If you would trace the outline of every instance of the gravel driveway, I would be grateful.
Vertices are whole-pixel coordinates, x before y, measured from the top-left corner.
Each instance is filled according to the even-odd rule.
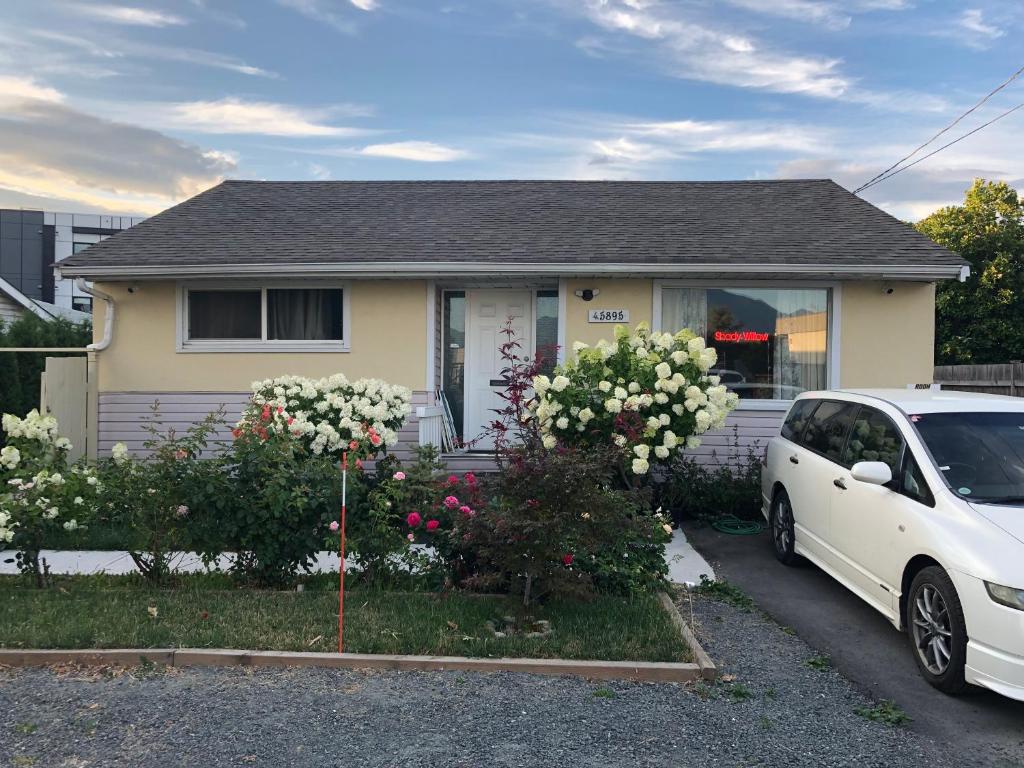
[[[721,766],[912,766],[943,763],[933,744],[906,730],[868,721],[852,710],[870,703],[834,671],[809,668],[810,648],[757,613],[747,613],[720,603],[701,600],[693,608],[709,653],[725,663],[726,680],[713,687],[590,681],[514,674],[366,672],[319,670],[174,669],[163,672],[134,670],[113,675],[92,670],[0,670],[0,764],[16,766],[347,766],[531,766],[535,765],[716,767]]]

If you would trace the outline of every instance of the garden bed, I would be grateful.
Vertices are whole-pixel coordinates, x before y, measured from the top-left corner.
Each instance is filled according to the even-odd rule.
[[[0,649],[215,648],[316,652],[331,652],[337,649],[337,592],[329,590],[326,578],[307,580],[303,592],[230,589],[223,578],[200,576],[181,577],[175,589],[155,589],[135,577],[55,577],[52,588],[39,590],[17,577],[0,577],[0,610],[6,619],[0,625]],[[655,594],[629,597],[598,596],[588,601],[552,601],[525,611],[515,599],[466,593],[398,593],[365,588],[346,591],[345,650],[350,653],[624,661],[689,662],[694,655]],[[539,637],[527,637],[525,632],[498,638],[487,626],[490,621],[501,630],[504,616],[550,622],[550,633]]]

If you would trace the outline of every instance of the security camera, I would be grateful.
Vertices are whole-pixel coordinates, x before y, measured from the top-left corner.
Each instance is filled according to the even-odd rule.
[[[599,289],[579,289],[575,291],[575,295],[583,300],[588,302],[594,299],[600,293]]]
[[[886,295],[892,295],[895,291],[895,287],[888,285],[882,287],[883,293]]]

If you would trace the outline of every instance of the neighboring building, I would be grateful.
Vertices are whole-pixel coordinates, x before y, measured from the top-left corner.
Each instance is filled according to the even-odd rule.
[[[31,313],[44,320],[50,320],[60,317],[78,323],[91,320],[91,314],[86,312],[57,306],[53,304],[36,299],[31,299],[4,279],[0,278],[0,323],[10,324],[26,313]]]
[[[732,451],[734,427],[742,447],[774,435],[794,394],[807,389],[912,385],[932,381],[935,282],[967,275],[966,261],[828,180],[730,182],[227,182],[59,264],[63,277],[85,276],[113,298],[116,311],[110,346],[98,354],[100,451],[121,440],[138,449],[146,436],[140,426],[155,399],[180,422],[199,418],[223,403],[236,416],[253,380],[284,374],[374,376],[412,389],[417,410],[401,437],[399,452],[407,453],[422,435],[418,419],[438,419],[437,397],[443,391],[463,438],[475,438],[500,404],[502,326],[510,316],[526,353],[556,344],[563,356],[576,340],[592,344],[612,335],[615,322],[649,322],[657,330],[693,329],[719,350],[718,371],[743,400],[723,431],[706,437],[698,455]],[[96,312],[95,339],[102,339],[107,317]],[[451,465],[473,466],[462,456]]]
[[[0,209],[0,277],[27,297],[77,311],[91,312],[92,298],[76,288],[71,280],[54,280],[53,265],[93,244],[141,221],[141,217],[112,215],[59,213],[28,210]]]

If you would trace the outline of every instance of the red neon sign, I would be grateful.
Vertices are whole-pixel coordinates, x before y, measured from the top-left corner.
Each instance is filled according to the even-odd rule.
[[[760,343],[767,342],[769,338],[769,332],[762,333],[754,331],[743,331],[735,332],[717,331],[713,334],[715,342]]]

